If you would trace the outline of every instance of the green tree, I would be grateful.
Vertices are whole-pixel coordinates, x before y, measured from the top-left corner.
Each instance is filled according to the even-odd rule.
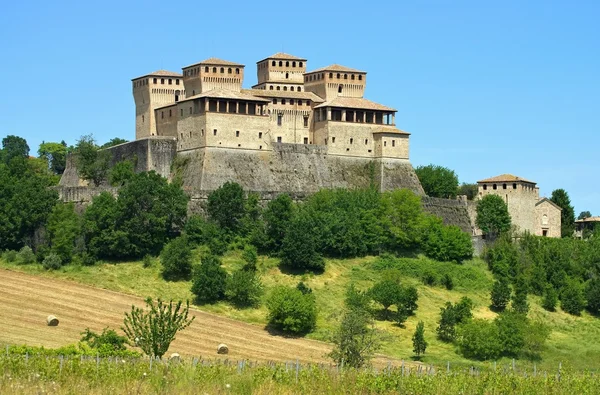
[[[182,307],[182,300],[175,304],[171,300],[167,305],[159,298],[156,303],[149,297],[146,301],[146,307],[150,310],[144,310],[133,305],[130,313],[125,313],[124,324],[122,329],[128,338],[135,346],[140,347],[145,354],[153,358],[161,358],[167,352],[170,345],[178,332],[188,327],[193,321],[195,317],[188,318],[189,310],[189,301]]]
[[[477,184],[469,183],[462,183],[458,189],[458,190],[457,194],[467,196],[467,199],[472,201],[473,200],[477,197],[478,191],[478,186]]]
[[[50,242],[52,252],[56,253],[64,264],[71,262],[77,240],[80,236],[81,230],[81,223],[79,215],[75,211],[74,206],[71,202],[70,204],[58,204],[54,206],[47,220],[46,228]]]
[[[236,271],[227,279],[225,295],[232,304],[239,308],[252,307],[256,307],[260,305],[260,299],[263,293],[263,287],[260,278],[256,272],[241,269]]]
[[[162,276],[167,280],[175,281],[178,280],[189,280],[192,273],[192,249],[187,237],[188,236],[183,235],[176,238],[167,243],[160,254],[160,260],[162,267]]]
[[[89,135],[81,137],[74,148],[73,152],[76,164],[79,174],[82,178],[92,182],[95,186],[99,186],[107,177],[110,165],[110,154],[107,150],[102,150],[97,146],[93,136]]]
[[[455,199],[458,188],[458,178],[454,171],[442,166],[441,166],[431,164],[426,166],[418,166],[415,170],[416,173],[426,194],[431,197]]]
[[[227,182],[209,194],[207,202],[207,211],[209,218],[216,222],[223,229],[234,234],[238,232],[241,226],[242,220],[245,215],[245,205],[244,192],[241,186],[234,182]]]
[[[380,339],[374,327],[374,322],[372,316],[365,310],[349,308],[345,311],[339,324],[333,335],[331,340],[334,346],[329,356],[338,364],[358,369],[368,364],[370,360],[381,345]]]
[[[59,255],[56,254],[51,252],[45,256],[42,262],[42,267],[46,270],[56,270],[60,269],[63,265],[63,262]]]
[[[561,214],[561,237],[572,237],[573,235],[574,229],[575,213],[568,194],[564,189],[557,189],[552,192],[550,200],[562,209]]]
[[[585,290],[587,302],[587,308],[589,312],[596,315],[600,315],[600,278],[595,277],[589,281],[586,285]]]
[[[426,255],[433,259],[441,261],[449,261],[460,262],[472,258],[473,254],[473,246],[471,237],[468,233],[464,232],[457,226],[447,226],[436,220],[429,220],[430,224],[428,228],[426,237],[422,247]]]
[[[527,296],[528,290],[526,279],[522,276],[518,276],[515,280],[514,285],[514,292],[511,304],[512,310],[518,313],[523,314],[527,314],[529,310],[529,305],[527,300]]]
[[[493,284],[491,295],[491,308],[496,311],[504,311],[511,297],[511,291],[510,286],[508,282],[505,278],[501,278],[500,280],[496,280]]]
[[[128,341],[126,336],[119,336],[116,331],[107,327],[103,329],[101,334],[94,332],[87,328],[81,334],[82,336],[80,341],[88,344],[91,348],[99,350],[101,353],[108,351],[123,351],[127,350]]]
[[[483,232],[487,236],[493,240],[499,235],[510,230],[511,224],[511,220],[507,206],[500,196],[490,194],[485,196],[480,200],[478,201],[476,211],[476,224]]]
[[[196,300],[199,304],[214,303],[220,300],[224,299],[227,283],[227,272],[221,266],[220,260],[216,256],[208,255],[202,258],[201,263],[194,271],[193,280],[191,291],[196,297]]]
[[[2,139],[2,148],[1,157],[4,163],[8,164],[15,158],[27,159],[29,155],[30,150],[26,140],[21,137],[13,135],[8,135]]]
[[[417,358],[420,358],[421,354],[424,354],[428,345],[425,339],[424,334],[424,325],[423,321],[419,321],[416,328],[415,332],[412,337],[413,347],[413,352],[416,354]]]
[[[420,197],[407,189],[399,189],[383,193],[381,197],[381,202],[383,209],[383,225],[389,235],[389,240],[390,248],[397,250],[409,250],[418,247],[421,241],[424,223],[424,215]]]
[[[592,215],[590,211],[582,211],[577,218],[577,220],[580,220],[592,217]]]
[[[298,215],[290,223],[282,243],[280,254],[281,258],[281,264],[286,267],[302,271],[311,271],[320,272],[324,270],[325,266],[325,262],[323,258],[316,250],[316,242],[309,218],[303,215]]]
[[[465,357],[470,359],[485,360],[494,360],[499,358],[502,352],[502,343],[501,345],[498,326],[493,322],[481,319],[474,319],[466,322],[458,327],[457,342],[460,353]]]
[[[556,306],[558,302],[558,294],[552,285],[548,285],[546,288],[542,301],[542,307],[548,311],[554,312],[556,310]]]
[[[271,326],[282,331],[297,334],[303,334],[311,331],[316,327],[317,311],[316,302],[313,294],[304,294],[297,289],[283,286],[277,286],[272,291],[266,302],[268,313],[267,318]]]
[[[67,146],[65,142],[61,141],[60,143],[50,142],[42,142],[39,147],[38,152],[38,157],[45,159],[48,163],[49,169],[55,174],[61,174],[64,172],[66,165],[67,150]]]
[[[293,216],[294,210],[293,202],[289,195],[285,194],[281,194],[269,202],[263,214],[263,216],[265,223],[265,230],[267,238],[266,244],[266,249],[269,251],[278,251],[281,247]]]
[[[116,137],[114,138],[113,138],[106,143],[101,146],[100,148],[103,149],[128,142],[128,140],[117,137]]]
[[[242,253],[242,258],[245,262],[242,270],[256,272],[257,270],[258,255],[257,250],[254,246],[250,245],[246,245]]]
[[[468,297],[463,297],[459,302],[454,305],[450,302],[446,302],[445,306],[441,308],[439,325],[436,331],[439,339],[446,342],[453,342],[456,338],[456,326],[463,323],[472,318],[472,313],[473,303]]]
[[[584,291],[582,284],[576,279],[570,277],[562,289],[560,294],[561,308],[566,312],[573,315],[580,315],[581,311],[586,307],[586,303]]]
[[[388,279],[384,279],[374,284],[373,287],[368,291],[372,299],[383,306],[383,319],[389,319],[389,307],[398,303],[398,302],[403,300],[403,290],[401,286],[398,282]]]
[[[120,187],[124,185],[133,178],[135,174],[133,161],[125,160],[117,163],[110,169],[108,177],[110,185],[117,187]]]
[[[516,312],[510,311],[505,311],[498,315],[494,321],[494,323],[498,328],[499,341],[501,345],[502,353],[509,356],[517,356],[521,351],[525,344],[525,336],[527,329],[528,322],[525,316]]]

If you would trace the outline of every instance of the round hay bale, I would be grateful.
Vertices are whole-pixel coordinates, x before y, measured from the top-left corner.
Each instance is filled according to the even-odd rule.
[[[177,353],[172,353],[169,358],[169,361],[172,362],[180,362],[181,359],[179,354]]]
[[[49,315],[47,318],[47,325],[50,326],[58,326],[59,322],[59,320],[53,315]]]
[[[228,354],[228,346],[225,344],[219,344],[217,349],[217,353],[220,354]]]

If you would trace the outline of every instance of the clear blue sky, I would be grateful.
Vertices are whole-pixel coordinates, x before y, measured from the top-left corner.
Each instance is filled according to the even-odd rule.
[[[432,163],[455,169],[461,181],[470,182],[508,172],[538,182],[542,195],[549,195],[554,188],[565,188],[569,193],[577,214],[584,209],[600,216],[600,1],[591,1],[370,1],[307,1],[303,2],[235,1],[169,2],[143,1],[64,2],[6,2],[0,13],[0,69],[2,80],[0,138],[12,133],[26,138],[34,154],[41,140],[75,142],[80,135],[92,133],[102,143],[115,136],[134,139],[134,108],[130,79],[158,69],[181,71],[181,67],[213,56],[246,64],[245,88],[256,82],[255,62],[280,51],[307,58],[309,70],[335,63],[368,71],[367,98],[397,108],[396,124],[411,134],[411,161],[415,166]]]

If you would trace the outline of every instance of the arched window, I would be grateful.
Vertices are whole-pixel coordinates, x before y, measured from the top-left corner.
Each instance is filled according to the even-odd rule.
[[[303,67],[303,62],[299,62],[299,67]]]
[[[156,84],[157,84],[157,78],[153,78],[153,83]]]
[[[340,75],[338,72],[336,77],[338,78],[336,79],[340,79]]]
[[[338,93],[342,93],[343,87],[344,86],[340,84],[338,88]]]
[[[230,68],[228,68],[228,74],[232,74],[232,69]]]
[[[279,66],[282,67],[283,66],[283,62],[281,61],[279,61]]]
[[[220,73],[224,73],[224,69],[222,66],[220,69]]]
[[[215,67],[213,67],[213,73],[216,73],[217,72],[217,68]]]
[[[542,225],[548,225],[548,218],[547,214],[544,214],[542,217]]]
[[[298,90],[299,93],[301,91],[301,87],[298,87],[297,91]]]
[[[271,85],[269,88],[269,90],[273,90],[273,86]]]
[[[288,79],[289,77],[289,73],[286,73],[285,78]]]
[[[292,63],[292,67],[296,67],[296,63],[294,60]]]
[[[360,80],[362,80],[362,75],[359,75],[358,78]]]
[[[285,91],[287,91],[287,86],[284,86],[283,89]]]
[[[351,76],[351,80],[354,80],[355,79],[355,75],[353,73]]]
[[[276,61],[273,60],[272,62],[272,66],[276,66]]]
[[[276,86],[278,87],[275,89],[279,91],[280,90],[280,86]]]
[[[164,84],[164,78],[161,79],[161,84]]]
[[[282,99],[281,105],[282,104],[286,104],[286,99]]]
[[[240,69],[238,68],[236,68],[236,74],[240,74]]]
[[[329,73],[329,78],[333,78],[333,73]]]
[[[344,74],[344,79],[347,79],[348,77],[348,75],[346,74]]]
[[[293,105],[294,105],[294,100],[292,99],[290,99],[290,104]]]
[[[294,87],[292,87],[294,86],[290,87],[290,91],[294,91]]]
[[[289,67],[289,61],[286,61],[286,67]]]

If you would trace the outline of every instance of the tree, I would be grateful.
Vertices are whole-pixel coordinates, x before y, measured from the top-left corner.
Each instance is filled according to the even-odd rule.
[[[467,358],[481,360],[494,360],[500,357],[502,350],[498,326],[493,322],[482,319],[474,319],[466,322],[458,327],[457,343],[461,354]]]
[[[108,177],[110,185],[117,187],[121,187],[133,178],[135,174],[133,162],[128,160],[117,162],[110,170]]]
[[[260,305],[260,299],[263,293],[263,288],[258,274],[254,271],[245,270],[241,269],[236,271],[227,279],[225,295],[237,308],[256,307]]]
[[[273,290],[267,300],[266,304],[268,311],[267,318],[271,326],[282,331],[297,334],[303,334],[311,331],[316,327],[317,311],[315,297],[311,294],[304,294],[297,289],[283,286],[277,286]]]
[[[469,200],[473,200],[477,197],[478,191],[478,186],[477,184],[467,183],[462,183],[458,189],[458,190],[457,194],[467,196],[468,201]]]
[[[192,249],[186,235],[183,235],[172,240],[165,245],[160,255],[160,259],[162,266],[162,276],[167,280],[175,281],[178,280],[187,280],[191,277],[192,271]]]
[[[582,285],[577,279],[569,278],[564,286],[561,290],[560,296],[561,304],[561,308],[566,312],[573,315],[580,315],[581,311],[585,308],[586,304],[584,290]]]
[[[572,237],[574,230],[575,213],[568,194],[564,189],[557,189],[552,192],[550,200],[562,209],[561,214],[561,237]]]
[[[497,316],[493,323],[498,327],[499,341],[501,345],[502,353],[509,356],[517,356],[525,344],[525,334],[527,330],[528,320],[524,315],[511,311],[505,311]]]
[[[257,270],[258,255],[257,251],[255,247],[251,245],[246,245],[242,253],[242,258],[244,262],[243,270],[247,271],[256,272]]]
[[[104,144],[99,148],[103,149],[108,148],[113,146],[125,143],[129,142],[128,141],[128,140],[117,137],[113,138]]]
[[[209,194],[207,202],[207,211],[209,218],[216,222],[220,227],[229,232],[236,234],[240,228],[242,219],[245,214],[245,209],[244,192],[241,186],[234,182],[227,182]]]
[[[279,251],[287,232],[288,228],[293,216],[294,210],[293,202],[289,195],[285,194],[281,194],[269,202],[263,214],[263,217],[266,225],[265,230],[267,238],[266,243],[266,249],[269,251]]]
[[[210,303],[214,303],[224,298],[227,284],[227,273],[221,266],[220,260],[216,256],[208,255],[203,257],[200,265],[195,269],[191,291],[196,297],[196,301],[201,304]]]
[[[507,206],[500,196],[490,194],[485,196],[480,200],[478,201],[476,210],[477,214],[476,219],[476,224],[483,232],[487,236],[493,240],[499,235],[510,230],[511,224],[511,220]]]
[[[522,314],[527,314],[529,310],[529,305],[527,301],[527,297],[528,289],[526,279],[519,275],[514,282],[514,293],[512,297],[511,307],[514,312]]]
[[[412,338],[413,344],[413,352],[416,354],[417,358],[420,358],[420,355],[425,353],[428,344],[424,337],[424,325],[423,321],[419,321],[416,328],[415,332]]]
[[[92,182],[95,186],[99,186],[104,180],[105,182],[109,170],[110,162],[110,153],[105,150],[101,150],[96,144],[94,138],[90,135],[80,137],[73,151],[76,164],[79,174],[82,178]]]
[[[383,316],[386,320],[389,316],[389,307],[402,301],[403,297],[403,290],[401,286],[398,282],[388,279],[384,279],[374,284],[369,293],[372,299],[383,306]]]
[[[42,142],[39,147],[38,152],[38,157],[45,159],[48,163],[49,169],[55,174],[61,174],[64,172],[66,165],[67,150],[67,146],[65,142],[61,141],[60,143],[50,142]]]
[[[590,211],[582,211],[577,218],[577,220],[580,220],[592,217],[592,215]]]
[[[431,197],[454,199],[456,196],[458,188],[458,178],[454,171],[444,167],[431,164],[426,166],[418,166],[415,170],[416,173],[426,194]]]
[[[589,281],[586,285],[585,292],[586,290],[587,307],[588,311],[593,314],[598,315],[600,314],[600,278],[595,277]]]
[[[334,345],[333,349],[329,355],[339,366],[342,365],[358,369],[368,364],[373,355],[380,347],[381,343],[374,327],[374,322],[372,316],[365,310],[350,308],[345,311],[343,315],[340,323],[333,335],[331,340]]]
[[[28,159],[30,149],[25,139],[14,135],[8,135],[2,139],[2,148],[1,157],[4,163],[8,164],[15,158]]]
[[[508,281],[504,278],[499,279],[501,280],[496,280],[493,284],[491,295],[491,308],[496,311],[503,311],[507,306],[511,296],[511,290]]]
[[[290,223],[282,243],[280,254],[281,258],[281,264],[286,267],[302,271],[309,271],[322,272],[325,267],[325,262],[322,256],[316,250],[316,242],[309,218],[303,215],[298,215]]]
[[[433,259],[441,261],[449,261],[460,262],[472,258],[473,254],[473,246],[471,236],[467,233],[462,231],[459,227],[443,225],[440,221],[432,220],[428,229],[426,237],[422,247],[426,255]]]
[[[546,288],[542,301],[542,307],[548,311],[554,312],[556,310],[556,306],[558,302],[558,294],[552,285],[549,284]]]
[[[167,305],[159,298],[156,303],[149,297],[146,301],[146,306],[149,310],[146,311],[133,305],[130,313],[125,313],[124,324],[122,329],[128,338],[135,346],[140,347],[145,354],[153,358],[161,358],[167,351],[171,343],[175,338],[176,333],[188,327],[193,321],[195,317],[188,318],[189,310],[189,300],[182,308],[182,301],[178,301],[175,305],[171,300]]]
[[[472,318],[472,313],[473,303],[469,298],[463,297],[460,302],[454,305],[450,302],[446,302],[445,306],[441,308],[440,315],[440,320],[438,328],[436,330],[438,338],[443,341],[448,342],[454,341],[456,337],[456,326],[463,323]]]
[[[76,240],[80,237],[81,229],[80,217],[75,211],[73,203],[67,204],[58,204],[54,206],[47,220],[46,228],[52,252],[56,253],[60,257],[63,264],[71,262],[73,256]]]
[[[383,193],[381,197],[383,209],[383,225],[389,235],[388,243],[393,250],[408,250],[416,248],[420,244],[423,231],[424,221],[424,216],[420,197],[407,189],[398,189]]]

